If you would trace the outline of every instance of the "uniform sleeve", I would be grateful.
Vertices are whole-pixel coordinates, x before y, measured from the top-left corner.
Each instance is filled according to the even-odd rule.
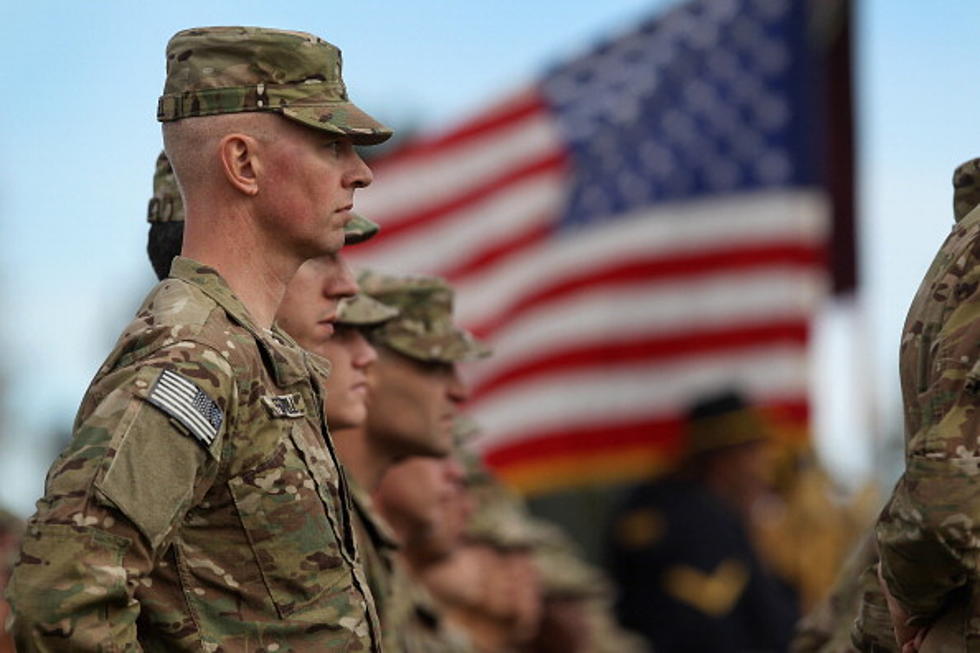
[[[13,616],[10,628],[19,651],[140,651],[135,624],[141,608],[134,596],[137,585],[150,583],[148,576],[158,556],[166,549],[187,512],[207,492],[217,471],[221,444],[236,391],[230,366],[219,354],[194,343],[178,343],[145,360],[104,377],[89,389],[88,413],[79,415],[72,441],[49,471],[44,494],[28,527],[8,590]]]
[[[914,300],[902,337],[900,363],[906,427],[906,469],[875,526],[883,575],[890,592],[916,622],[926,622],[938,615],[952,592],[979,581],[977,563],[980,546],[980,380],[980,261],[975,257],[980,248],[972,235],[967,243],[942,250]]]
[[[968,583],[977,580],[977,557],[980,545],[980,478],[977,474],[977,458],[934,460],[912,455],[908,460],[907,468],[879,519],[876,530],[883,575],[890,591],[916,622],[927,623],[940,612],[949,594]]]

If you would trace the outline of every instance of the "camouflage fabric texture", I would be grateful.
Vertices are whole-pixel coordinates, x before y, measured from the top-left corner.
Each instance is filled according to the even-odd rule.
[[[954,175],[956,222],[924,278],[908,312],[901,339],[900,368],[905,417],[906,469],[877,522],[876,530],[883,574],[891,592],[911,616],[911,623],[934,623],[924,649],[949,641],[955,650],[980,650],[980,622],[977,559],[980,552],[980,448],[977,404],[980,399],[980,294],[980,210],[967,208],[978,196],[976,159],[958,168]]]
[[[602,571],[586,562],[574,543],[558,526],[532,516],[521,499],[505,488],[484,465],[475,451],[464,445],[478,434],[477,426],[466,418],[458,418],[454,427],[462,447],[461,456],[467,470],[467,486],[474,499],[475,509],[466,528],[466,539],[487,544],[503,551],[528,550],[532,553],[542,586],[542,598],[546,601],[579,601],[582,607],[589,644],[581,649],[590,653],[643,653],[650,649],[642,638],[624,629],[618,624],[613,611],[614,590],[611,582]]]
[[[399,547],[397,539],[387,524],[374,507],[371,497],[354,479],[350,479],[351,494],[353,503],[354,528],[361,557],[362,566],[374,600],[382,631],[383,649],[387,651],[395,651],[394,644],[397,639],[397,627],[392,620],[391,602],[395,599],[393,586],[395,570],[394,558]]]
[[[184,222],[184,208],[176,178],[169,160],[165,152],[161,151],[156,160],[153,182],[153,195],[148,202],[147,219],[148,223],[175,222]],[[368,240],[380,230],[377,224],[358,214],[352,212],[352,218],[345,226],[345,245],[354,245]]]
[[[369,589],[358,563],[347,486],[324,424],[318,374],[306,354],[285,334],[258,328],[215,270],[183,258],[175,259],[172,275],[151,293],[90,385],[75,421],[73,440],[51,467],[36,514],[30,519],[8,592],[13,611],[12,630],[20,651],[380,651],[379,630]]]
[[[869,531],[840,570],[838,577],[829,595],[798,623],[790,649],[791,653],[851,653],[855,651],[898,651],[884,597],[878,584],[876,572],[877,558],[873,532]]]
[[[342,55],[339,48],[309,33],[265,28],[228,26],[196,28],[180,31],[171,38],[166,48],[167,74],[163,93],[158,102],[157,119],[163,122],[195,117],[245,112],[274,112],[306,126],[351,138],[356,144],[371,145],[383,142],[391,136],[391,130],[371,117],[350,101],[342,76]]]
[[[413,359],[425,362],[455,363],[489,356],[491,350],[467,331],[455,325],[452,318],[454,293],[448,283],[437,277],[418,275],[391,275],[371,270],[361,270],[357,279],[361,292],[400,310],[399,315],[371,333],[374,341]]]
[[[398,315],[398,309],[384,304],[363,293],[358,294],[341,300],[338,305],[336,323],[349,326],[372,326],[380,324],[392,319]]]
[[[396,585],[397,607],[401,608],[396,647],[391,650],[403,653],[479,653],[465,633],[447,621],[441,608],[424,586],[410,578],[407,571],[398,577],[404,582]]]

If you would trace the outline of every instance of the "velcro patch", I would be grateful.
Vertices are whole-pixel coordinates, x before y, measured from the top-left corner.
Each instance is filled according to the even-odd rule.
[[[148,401],[176,420],[200,441],[207,446],[211,445],[221,427],[224,417],[223,413],[214,400],[190,380],[171,370],[163,370],[147,397]]]
[[[277,418],[296,418],[303,417],[305,413],[302,397],[298,392],[284,395],[265,395],[261,398],[272,417]]]

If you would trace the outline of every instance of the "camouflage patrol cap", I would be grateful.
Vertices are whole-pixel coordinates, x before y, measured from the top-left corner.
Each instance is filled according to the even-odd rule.
[[[528,514],[522,503],[499,484],[492,488],[488,487],[475,494],[475,508],[466,526],[465,533],[468,540],[485,544],[501,550],[531,550],[540,545],[544,537],[540,524]]]
[[[373,237],[380,230],[379,225],[359,214],[351,212],[352,217],[345,226],[345,245],[354,245],[365,241]]]
[[[953,176],[954,195],[953,202],[955,219],[959,220],[974,209],[980,202],[980,158],[976,158],[963,163],[955,169]]]
[[[165,152],[161,151],[157,159],[153,181],[153,196],[149,201],[146,220],[151,223],[184,222],[184,209],[176,178],[169,160]],[[356,213],[351,213],[352,217],[345,226],[345,245],[353,245],[366,241],[379,232],[379,225]]]
[[[567,535],[555,525],[536,518],[539,540],[533,551],[536,564],[540,574],[544,593],[547,598],[580,599],[595,597],[608,597],[613,595],[613,590],[610,582],[599,569],[585,562],[581,553]]]
[[[391,137],[391,130],[369,116],[350,101],[342,77],[342,55],[338,48],[314,35],[302,32],[255,27],[226,26],[194,28],[180,31],[171,38],[166,49],[167,75],[163,93],[158,102],[157,117],[162,123],[186,118],[244,112],[273,112],[312,128],[350,137],[355,143],[368,145],[381,143]]]
[[[398,309],[384,304],[366,295],[360,293],[351,297],[343,298],[339,303],[337,315],[334,323],[349,326],[367,326],[379,324],[391,319],[398,315]]]
[[[396,276],[363,269],[358,276],[358,284],[362,292],[400,310],[399,317],[389,321],[371,334],[375,341],[411,358],[427,362],[453,363],[484,357],[490,354],[490,349],[467,332],[453,323],[453,290],[443,279],[430,276]]]
[[[161,151],[156,160],[153,182],[153,197],[149,200],[147,214],[147,221],[151,223],[184,222],[184,210],[181,197],[175,176],[169,160],[165,152]]]

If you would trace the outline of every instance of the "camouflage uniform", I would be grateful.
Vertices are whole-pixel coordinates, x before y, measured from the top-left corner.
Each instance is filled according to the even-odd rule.
[[[73,442],[49,470],[45,494],[29,527],[11,584],[15,633],[22,650],[131,649],[137,640],[146,650],[249,650],[275,643],[297,651],[333,646],[355,650],[374,650],[375,618],[365,580],[355,562],[356,553],[346,486],[323,423],[318,376],[325,374],[286,334],[258,329],[216,271],[179,257],[169,278],[153,291],[94,379],[76,419]],[[203,406],[193,415],[185,403],[166,398],[169,389],[193,392],[191,406]]]
[[[19,651],[380,651],[379,629],[367,583],[358,564],[348,488],[324,423],[320,381],[328,372],[325,361],[309,355],[278,329],[260,329],[215,269],[178,256],[167,279],[153,290],[91,383],[75,420],[73,440],[48,472],[45,493],[29,523],[8,592],[13,608],[12,628]],[[303,124],[372,143],[385,139],[389,132],[348,103],[340,76],[340,54],[334,47],[311,35],[254,28],[207,28],[177,33],[168,47],[168,80],[158,113],[161,121],[240,111],[272,111]]]
[[[869,532],[841,569],[837,579],[829,595],[798,623],[790,650],[794,653],[850,653],[857,650],[878,651],[897,651],[888,611],[875,572],[877,561],[873,533]]]
[[[424,588],[411,578],[404,564],[396,555],[398,544],[384,520],[376,511],[366,491],[360,490],[354,492],[356,530],[364,556],[366,573],[375,597],[384,632],[386,651],[467,651],[464,640],[445,627],[440,613]],[[436,277],[389,275],[364,269],[358,276],[358,284],[363,294],[398,310],[398,315],[371,330],[372,341],[416,360],[455,363],[490,354],[489,350],[466,331],[454,325],[452,318],[453,291],[445,281]],[[338,321],[345,322],[343,314]]]
[[[869,532],[838,574],[838,578],[829,594],[798,626],[791,650],[795,653],[848,653],[855,650],[889,652],[898,651],[886,602],[877,578],[876,568],[878,561],[873,532]],[[980,159],[974,159],[958,167],[953,176],[954,194],[953,203],[955,220],[959,220],[980,203]]]
[[[905,413],[906,469],[880,516],[876,529],[882,572],[892,594],[910,615],[910,625],[933,624],[922,650],[936,650],[946,644],[952,650],[980,650],[980,613],[976,607],[980,592],[977,575],[978,533],[976,522],[980,467],[978,414],[976,408],[980,391],[980,297],[976,291],[980,285],[980,209],[961,214],[977,201],[979,161],[973,159],[954,173],[956,222],[936,256],[913,301],[904,326],[900,352],[900,367]]]

